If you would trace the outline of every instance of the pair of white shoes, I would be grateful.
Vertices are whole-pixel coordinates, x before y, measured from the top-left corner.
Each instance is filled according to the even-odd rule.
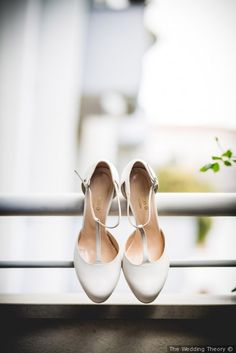
[[[164,235],[159,226],[156,205],[155,194],[158,188],[157,178],[149,165],[141,160],[133,160],[124,169],[120,184],[116,168],[108,161],[104,160],[98,162],[89,170],[85,179],[80,178],[82,183],[82,190],[85,195],[84,204],[83,226],[76,241],[74,256],[74,265],[78,279],[89,298],[96,303],[100,303],[106,300],[112,293],[119,279],[121,268],[123,268],[124,275],[132,291],[141,302],[148,303],[154,300],[162,289],[168,274],[169,262],[167,255]],[[127,202],[127,215],[130,222],[135,229],[126,242],[125,252],[122,257],[118,243],[108,230],[117,227],[120,221],[121,213],[119,194],[120,189]],[[106,224],[106,219],[110,209],[113,198],[117,200],[119,213],[117,223],[110,226]],[[130,209],[133,215],[135,222],[131,220]]]

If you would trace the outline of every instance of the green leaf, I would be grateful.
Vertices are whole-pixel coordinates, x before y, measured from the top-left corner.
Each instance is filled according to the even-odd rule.
[[[225,166],[231,166],[232,164],[232,163],[228,161],[224,161]]]
[[[212,156],[212,159],[215,160],[222,160],[222,157],[214,156]]]
[[[213,164],[209,163],[210,164],[207,164],[202,167],[201,167],[200,171],[202,172],[206,172],[207,170],[211,169]]]
[[[233,154],[231,150],[228,150],[221,155],[229,158],[231,158]]]
[[[233,159],[233,162],[236,163],[236,159]]]
[[[214,172],[215,173],[219,171],[220,167],[219,163],[213,163],[211,167],[211,168]]]

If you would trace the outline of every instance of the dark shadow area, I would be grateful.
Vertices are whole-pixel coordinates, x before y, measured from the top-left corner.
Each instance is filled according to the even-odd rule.
[[[229,321],[219,320],[142,320],[138,319],[112,320],[99,320],[39,319],[22,319],[24,320],[7,321],[1,325],[1,353],[36,353],[79,352],[83,353],[94,352],[98,353],[103,352],[146,352],[150,353],[163,352],[167,352],[168,345],[233,345],[235,342],[235,332],[233,326]]]

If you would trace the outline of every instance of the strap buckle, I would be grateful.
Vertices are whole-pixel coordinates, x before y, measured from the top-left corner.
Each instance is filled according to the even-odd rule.
[[[147,164],[147,168],[150,176],[152,187],[155,193],[156,192],[157,192],[159,185],[157,176],[155,174],[152,169],[149,165],[150,164]]]
[[[85,191],[89,188],[90,184],[90,182],[85,179],[83,179],[77,171],[78,170],[74,170],[75,174],[78,176],[81,181],[82,185],[82,190],[84,186],[84,188],[83,192],[85,193]]]

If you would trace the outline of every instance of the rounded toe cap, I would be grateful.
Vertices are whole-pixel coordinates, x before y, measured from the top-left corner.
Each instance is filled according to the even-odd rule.
[[[141,287],[139,282],[138,284],[136,281],[129,280],[129,285],[132,291],[139,301],[143,302],[144,303],[150,303],[154,301],[157,297],[161,290],[163,286],[164,285],[153,285],[153,280],[150,279],[150,282],[142,283],[142,285]]]
[[[110,278],[106,278],[105,274],[104,276],[96,276],[92,278],[86,278],[88,279],[83,278],[79,278],[81,284],[84,290],[89,298],[96,303],[101,303],[105,301],[109,298],[113,291],[115,287],[118,280],[118,278],[116,277]]]
[[[81,285],[86,293],[90,299],[96,303],[101,303],[108,299],[114,290],[119,279],[121,268],[121,260],[119,255],[112,262],[104,263],[96,263],[92,264],[85,262],[79,254],[79,252],[75,251],[74,261],[74,265],[77,277]]]
[[[165,283],[168,273],[169,266],[169,262],[167,258],[166,258],[161,261],[150,263],[145,263],[141,265],[135,265],[130,263],[128,259],[124,259],[123,264],[123,271],[128,284],[137,299],[144,303],[149,303],[155,300],[162,289]]]

